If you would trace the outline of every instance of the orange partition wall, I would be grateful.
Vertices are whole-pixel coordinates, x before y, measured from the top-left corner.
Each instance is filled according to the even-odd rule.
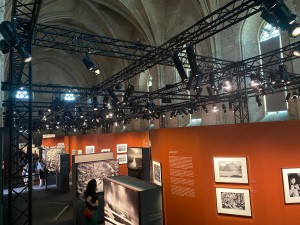
[[[288,121],[286,122],[279,122],[214,126],[208,126],[184,128],[167,128],[156,130],[151,130],[152,159],[161,163],[162,171],[165,225],[183,224],[204,225],[246,225],[250,224],[265,225],[299,223],[297,216],[300,209],[300,204],[285,204],[284,199],[281,168],[300,168],[300,151],[298,141],[300,121]],[[251,217],[218,214],[216,206],[216,187],[225,188],[241,188],[250,190],[251,209],[252,213]],[[246,157],[247,161],[249,184],[216,183],[214,179],[213,157]]]
[[[129,132],[125,133],[118,133],[114,134],[114,149],[115,157],[116,159],[117,155],[125,154],[127,153],[116,154],[116,148],[117,144],[127,144],[127,147],[143,147],[148,148],[149,146],[149,132]],[[122,175],[128,175],[128,171],[127,164],[120,164],[120,168],[119,166],[121,176]]]
[[[49,138],[43,138],[42,141],[42,146],[48,146],[46,147],[53,146],[57,146],[59,142],[60,143],[64,143],[64,136],[59,136],[61,137]]]

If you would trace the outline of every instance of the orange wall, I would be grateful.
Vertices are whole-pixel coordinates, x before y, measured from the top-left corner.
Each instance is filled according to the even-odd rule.
[[[57,146],[57,143],[65,143],[65,152],[70,154],[70,161],[72,164],[72,150],[76,150],[76,154],[78,154],[78,149],[82,150],[82,153],[85,154],[85,146],[95,146],[95,153],[100,153],[102,149],[110,149],[114,153],[114,157],[116,160],[116,144],[127,144],[128,147],[149,147],[149,132],[130,132],[132,133],[104,134],[91,134],[76,136],[69,136],[43,139],[42,144],[44,146]],[[120,170],[120,174],[124,175],[128,174],[127,168],[127,164],[121,164],[119,168]]]
[[[259,225],[288,224],[299,224],[298,214],[300,209],[300,204],[289,205],[285,205],[283,191],[281,168],[300,168],[299,133],[300,121],[290,121],[286,122],[280,122],[245,124],[218,126],[208,126],[184,128],[167,128],[156,130],[151,130],[152,159],[161,162],[162,166],[162,176],[164,203],[165,225],[183,224],[204,225],[245,225],[252,224]],[[250,189],[250,193],[252,213],[252,217],[243,217],[217,214],[216,206],[215,187],[232,188],[246,188]],[[192,157],[193,162],[195,197],[182,197],[177,195],[171,194],[171,187],[169,161],[169,156],[181,156]],[[214,182],[213,157],[243,157],[247,157],[249,184],[222,184]]]

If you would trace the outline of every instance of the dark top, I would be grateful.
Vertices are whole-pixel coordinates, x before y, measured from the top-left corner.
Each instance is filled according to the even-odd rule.
[[[92,197],[91,202],[94,203],[98,200],[98,197],[96,193],[92,193],[94,194],[85,194],[86,200],[88,197],[88,196]],[[98,206],[94,206],[96,207],[90,205],[87,201],[86,203],[89,209],[97,210],[98,208]]]

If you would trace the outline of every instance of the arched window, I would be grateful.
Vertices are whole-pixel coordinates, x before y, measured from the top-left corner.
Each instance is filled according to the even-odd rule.
[[[281,48],[281,39],[279,30],[266,22],[265,21],[260,30],[259,37],[259,44],[260,54],[262,54]],[[287,111],[287,105],[285,101],[285,92],[281,92],[273,94],[269,94],[264,97],[264,102],[265,110],[266,114],[271,113],[283,111]],[[279,65],[274,65],[272,68],[268,67],[268,69],[271,69],[278,72],[279,68]],[[282,55],[278,55],[279,58]]]

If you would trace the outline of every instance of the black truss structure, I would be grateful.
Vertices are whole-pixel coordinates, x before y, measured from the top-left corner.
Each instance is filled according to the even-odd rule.
[[[14,98],[14,94],[18,89],[15,88],[22,83],[28,85],[28,92],[32,93],[31,89],[32,81],[32,71],[31,64],[25,64],[21,55],[12,47],[10,47],[8,83],[8,88],[9,92],[8,97],[8,101],[5,122],[9,129],[9,136],[10,142],[9,149],[6,149],[4,158],[6,163],[4,182],[8,189],[8,198],[6,198],[4,205],[4,223],[9,225],[16,224],[32,224],[32,166],[32,122],[31,118],[32,108],[32,103],[31,98],[24,107],[24,111],[20,112],[15,111],[19,103],[18,100]],[[12,15],[11,23],[16,30],[20,39],[21,43],[28,52],[31,53],[31,45],[32,37],[38,14],[41,2],[41,0],[24,1],[14,0],[12,3]],[[27,132],[18,128],[15,123],[16,120],[21,120],[25,121]],[[22,158],[28,162],[28,169],[22,173],[24,164],[21,161]],[[27,148],[27,153],[19,145],[20,138]],[[28,189],[26,189],[23,179],[28,179]]]

